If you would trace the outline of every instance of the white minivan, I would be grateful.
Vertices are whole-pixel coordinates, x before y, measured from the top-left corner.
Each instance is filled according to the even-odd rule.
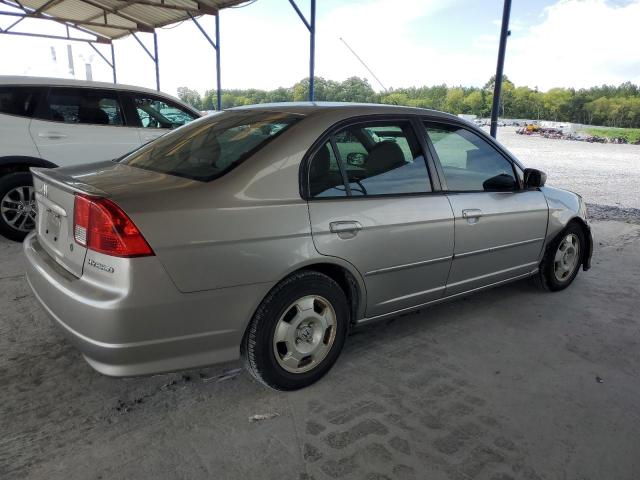
[[[21,241],[35,225],[36,206],[29,167],[52,167],[115,159],[174,128],[202,116],[197,110],[171,96],[148,89],[124,85],[62,79],[10,76],[0,76],[0,233],[8,238]]]

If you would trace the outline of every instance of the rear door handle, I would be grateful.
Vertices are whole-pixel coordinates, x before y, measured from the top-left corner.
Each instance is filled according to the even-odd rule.
[[[462,211],[462,217],[466,219],[468,223],[473,225],[474,224],[478,223],[483,214],[481,210],[479,209],[465,209],[463,210]]]
[[[59,132],[40,132],[39,134],[38,132],[38,137],[42,138],[55,139],[67,138],[67,135]]]
[[[361,230],[363,226],[359,222],[355,221],[336,221],[329,224],[331,233],[350,233],[354,234]]]

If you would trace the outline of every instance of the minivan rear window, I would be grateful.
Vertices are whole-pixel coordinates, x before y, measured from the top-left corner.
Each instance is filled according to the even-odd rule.
[[[35,87],[22,87],[8,86],[6,87],[0,87],[0,113],[28,117],[34,116],[33,115],[42,92],[42,89]]]
[[[278,112],[270,112],[224,111],[199,120],[174,130],[151,142],[123,158],[120,162],[135,167],[188,178],[200,181],[209,181],[221,176],[265,146],[268,142],[279,135],[303,117],[302,116]]]

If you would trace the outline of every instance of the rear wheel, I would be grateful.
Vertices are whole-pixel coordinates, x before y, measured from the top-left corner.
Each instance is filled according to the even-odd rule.
[[[35,228],[37,208],[31,173],[25,172],[18,172],[12,173],[0,178],[0,234],[12,240],[18,241],[22,241],[29,232]]]
[[[581,227],[575,223],[571,223],[565,229],[554,241],[547,250],[541,264],[537,279],[540,286],[547,290],[554,291],[559,291],[569,286],[578,274],[582,262],[583,254],[585,250],[585,240],[584,233]]]
[[[258,380],[269,387],[279,390],[295,390],[309,385],[320,379],[330,369],[337,359],[343,346],[348,329],[349,315],[346,296],[338,284],[326,275],[312,271],[303,271],[290,276],[274,288],[262,302],[250,324],[243,340],[242,353],[248,371]]]

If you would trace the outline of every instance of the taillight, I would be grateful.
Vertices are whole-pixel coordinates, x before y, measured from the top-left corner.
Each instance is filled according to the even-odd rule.
[[[74,238],[77,243],[91,250],[108,255],[122,257],[134,257],[155,255],[152,250],[136,226],[118,205],[106,198],[76,195],[74,203]]]

